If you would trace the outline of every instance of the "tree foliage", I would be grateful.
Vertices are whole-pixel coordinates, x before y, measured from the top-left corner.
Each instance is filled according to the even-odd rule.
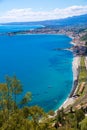
[[[87,130],[87,118],[85,118],[85,115],[83,110],[82,109],[73,111],[70,108],[70,112],[66,113],[65,112],[63,108],[57,112],[57,114],[55,117],[55,113],[52,111],[45,113],[43,109],[37,106],[29,106],[29,102],[31,101],[32,96],[30,92],[27,92],[21,100],[22,101],[18,102],[18,95],[22,93],[22,91],[23,91],[21,82],[18,80],[16,76],[11,77],[7,76],[6,79],[6,83],[2,84],[0,84],[0,130]],[[48,118],[50,117],[50,114],[52,118]]]

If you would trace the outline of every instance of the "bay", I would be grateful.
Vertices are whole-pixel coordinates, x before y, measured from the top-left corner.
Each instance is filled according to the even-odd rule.
[[[0,82],[5,82],[5,76],[7,75],[11,76],[16,75],[18,79],[20,79],[22,83],[24,92],[23,92],[22,96],[28,91],[32,92],[32,101],[28,104],[31,105],[38,105],[44,108],[45,111],[54,110],[55,110],[62,104],[69,94],[72,88],[73,77],[72,70],[72,64],[73,56],[71,52],[63,50],[54,50],[57,48],[62,48],[60,49],[71,47],[72,45],[70,44],[71,40],[72,39],[64,35],[49,35],[43,34],[45,35],[38,34],[40,35],[35,34],[37,35],[25,35],[5,36],[0,36]]]

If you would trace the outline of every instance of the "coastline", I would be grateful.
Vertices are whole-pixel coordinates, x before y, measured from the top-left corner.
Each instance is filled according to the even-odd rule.
[[[70,105],[74,103],[75,99],[76,98],[72,96],[74,95],[77,88],[77,84],[74,83],[77,81],[78,77],[78,70],[80,63],[80,57],[79,56],[77,57],[73,57],[72,66],[73,76],[73,80],[72,89],[68,97],[67,98],[60,107],[56,110],[55,109],[55,113],[62,108],[64,108],[64,109],[68,107],[68,105]]]
[[[74,96],[76,91],[78,87],[78,73],[79,75],[78,71],[80,64],[80,56],[73,56],[72,65],[73,81],[72,88],[70,94],[69,95],[58,109],[55,110],[55,115],[58,113],[56,112],[62,108],[65,108],[63,109],[67,108],[67,107],[75,102],[75,97]],[[73,39],[73,37],[69,36],[67,37],[70,37],[72,40],[70,43],[74,45],[75,47],[76,43],[73,42],[74,37]]]
[[[55,110],[55,112],[56,112],[63,107],[64,108],[65,108],[69,105],[73,103],[75,100],[76,99],[72,96],[74,95],[77,88],[78,87],[76,83],[78,78],[78,70],[80,62],[80,57],[79,56],[75,57],[73,56],[72,66],[73,80],[72,88],[69,95],[58,109]],[[56,35],[65,35],[72,39],[70,43],[71,44],[75,46],[76,45],[78,44],[74,42],[74,38],[77,38],[75,37],[61,33],[58,34],[57,32]],[[30,32],[29,35],[31,34]],[[42,32],[42,34],[43,34],[43,33]],[[49,36],[49,33],[48,34]],[[16,35],[17,35],[17,34],[16,33]],[[19,35],[19,34],[18,33],[18,35]],[[24,34],[23,33],[23,35],[24,35]],[[53,34],[52,33],[52,35],[53,35]],[[55,35],[55,34],[54,33],[54,35]]]

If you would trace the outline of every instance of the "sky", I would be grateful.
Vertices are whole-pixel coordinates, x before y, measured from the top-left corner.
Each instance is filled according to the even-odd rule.
[[[0,23],[11,22],[15,22],[32,21],[38,21],[54,19],[66,18],[67,17],[80,15],[85,14],[87,14],[87,0],[0,0]]]

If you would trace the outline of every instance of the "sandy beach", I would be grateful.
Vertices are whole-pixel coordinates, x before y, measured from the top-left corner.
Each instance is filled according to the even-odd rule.
[[[74,58],[73,56],[72,66],[73,76],[73,80],[72,89],[70,94],[74,91],[74,95],[78,87],[77,85],[75,88],[74,83],[78,78],[78,71],[80,64],[80,56],[75,56]],[[57,111],[62,108],[68,108],[66,107],[74,103],[75,102],[75,98],[73,96],[69,97],[68,95],[68,97],[65,101],[55,112],[56,115],[57,113]],[[77,44],[73,42],[73,37],[69,36],[71,38],[72,38],[71,44],[75,45]],[[74,89],[75,89],[76,90],[74,90]]]
[[[70,94],[71,94],[74,88],[74,81],[76,81],[78,77],[78,69],[80,65],[80,57],[78,56],[74,57],[73,56],[72,66],[73,76],[73,80],[72,89]],[[68,95],[68,97],[64,102],[55,112],[54,116],[49,116],[49,118],[52,118],[56,116],[57,115],[57,111],[61,109],[61,108],[65,108],[63,109],[67,108],[67,107],[75,102],[76,98],[72,96],[73,97],[69,97]],[[76,86],[74,93],[75,94],[76,89],[77,91],[78,86]]]
[[[72,64],[73,76],[73,81],[72,90],[73,90],[74,85],[73,87],[74,84],[74,81],[77,80],[78,76],[78,69],[80,65],[80,57],[78,56],[76,57],[74,57],[73,60]],[[59,109],[63,108],[61,107],[65,108],[69,105],[74,103],[75,99],[74,97],[69,97],[71,98],[68,97],[65,101],[60,107]],[[76,89],[77,89],[77,88],[76,87]],[[71,92],[72,92],[73,91],[71,91]]]
[[[78,76],[78,69],[80,65],[80,58],[81,57],[77,56],[73,58],[72,66],[73,76],[73,81],[77,80]]]

